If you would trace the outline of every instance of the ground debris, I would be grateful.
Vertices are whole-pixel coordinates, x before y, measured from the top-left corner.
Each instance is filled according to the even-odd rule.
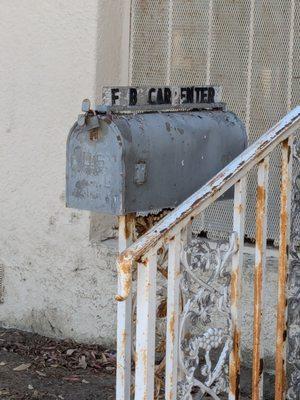
[[[115,396],[115,380],[116,356],[114,350],[109,350],[97,345],[80,344],[70,340],[54,340],[34,334],[11,329],[7,330],[0,327],[0,400],[25,400],[29,399],[50,400],[113,400]]]
[[[16,330],[8,330],[1,333],[0,350],[14,353],[28,357],[32,360],[32,364],[36,368],[41,369],[47,367],[57,368],[58,367],[65,367],[71,370],[84,369],[92,369],[96,371],[102,370],[105,371],[114,371],[116,364],[116,356],[115,351],[105,349],[101,346],[95,345],[80,344],[70,340],[56,340],[35,334],[26,333]],[[15,371],[21,371],[29,368],[31,364],[23,364],[14,368]]]

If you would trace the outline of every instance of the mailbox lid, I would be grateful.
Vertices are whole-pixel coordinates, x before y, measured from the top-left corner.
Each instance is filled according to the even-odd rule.
[[[66,203],[67,207],[93,211],[108,214],[121,215],[124,211],[124,207],[123,203],[124,199],[125,186],[124,177],[124,165],[122,139],[117,128],[111,122],[108,118],[94,116],[92,126],[88,124],[80,127],[77,122],[74,124],[68,136],[67,145],[66,183]]]
[[[136,212],[175,207],[197,190],[245,149],[247,145],[247,137],[245,127],[235,114],[227,111],[215,110],[211,111],[179,112],[120,115],[113,115],[113,123],[118,129],[123,140],[124,150],[125,191],[122,213]],[[223,198],[232,197],[233,192],[229,190]]]

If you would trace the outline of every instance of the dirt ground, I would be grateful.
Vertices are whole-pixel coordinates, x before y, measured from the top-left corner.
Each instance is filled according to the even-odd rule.
[[[79,344],[69,340],[55,340],[34,334],[16,330],[6,330],[0,328],[0,400],[25,400],[29,399],[58,400],[115,400],[115,376],[116,356],[114,350],[105,349],[97,345],[87,345]],[[251,371],[244,367],[242,371],[241,391],[243,400],[250,399],[251,377]],[[264,382],[265,386],[264,400],[270,400],[274,398],[274,377],[266,374]]]
[[[115,396],[115,353],[97,346],[81,345],[71,341],[57,341],[37,335],[14,330],[8,330],[0,329],[0,399],[9,400],[37,399],[50,400],[112,400]]]

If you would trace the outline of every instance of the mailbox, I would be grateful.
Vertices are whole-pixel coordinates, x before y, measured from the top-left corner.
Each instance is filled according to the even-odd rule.
[[[67,206],[69,207],[116,215],[175,207],[197,190],[246,148],[247,142],[245,126],[234,113],[227,111],[224,106],[213,99],[205,104],[157,104],[153,106],[153,96],[150,107],[144,109],[135,104],[133,109],[120,104],[103,107],[97,112],[92,112],[87,106],[85,115],[81,115],[70,131],[67,143],[67,173],[66,192]],[[224,197],[231,197],[233,192],[227,192]],[[112,93],[116,100],[116,90]]]

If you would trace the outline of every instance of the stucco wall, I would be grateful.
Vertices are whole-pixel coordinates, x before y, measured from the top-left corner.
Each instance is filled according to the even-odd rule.
[[[0,262],[4,270],[4,302],[0,306],[0,324],[35,331],[46,335],[104,342],[113,340],[115,318],[113,297],[115,292],[115,243],[111,241],[100,244],[94,229],[100,221],[88,213],[65,208],[65,144],[68,131],[80,110],[82,98],[98,99],[102,84],[127,83],[129,19],[129,2],[125,0],[43,0],[1,1],[0,48],[0,164]]]
[[[100,241],[107,236],[113,236],[110,218],[65,208],[65,144],[68,131],[80,110],[80,105],[83,98],[99,99],[101,84],[127,83],[128,69],[129,1],[125,0],[63,0],[1,1],[0,48],[0,181],[0,264],[4,270],[4,302],[0,306],[0,325],[19,328],[57,337],[71,337],[81,341],[94,341],[111,344],[114,340],[116,318],[114,296],[116,289],[115,257],[116,253],[116,240]],[[268,260],[268,280],[270,287],[266,301],[265,335],[266,355],[271,358],[274,350],[276,287],[276,254]],[[244,350],[248,352],[252,344],[253,251],[246,249],[245,265],[244,306]]]

